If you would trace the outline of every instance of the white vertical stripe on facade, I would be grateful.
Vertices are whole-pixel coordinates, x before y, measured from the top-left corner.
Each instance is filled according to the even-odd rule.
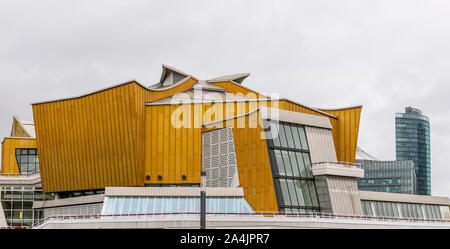
[[[306,134],[310,150],[311,159],[312,163],[323,162],[337,162],[337,158],[333,139],[331,130],[327,129],[306,126],[305,129]]]
[[[320,116],[309,114],[292,111],[283,110],[275,108],[270,108],[262,106],[259,108],[261,115],[261,119],[267,119],[276,120],[284,122],[300,124],[310,126],[325,128],[331,130],[332,126],[328,118]]]
[[[72,206],[66,206],[51,208],[47,208],[43,209],[44,213],[44,217],[59,216],[71,216],[92,215],[97,215],[101,214],[103,206],[103,203],[97,203],[93,204],[80,205]]]
[[[363,215],[361,201],[357,187],[356,180],[353,178],[334,176],[328,176],[327,179],[332,209],[334,214],[351,215]]]
[[[450,208],[449,210],[448,206],[440,206],[439,208],[441,213],[442,219],[446,220],[450,220]]]

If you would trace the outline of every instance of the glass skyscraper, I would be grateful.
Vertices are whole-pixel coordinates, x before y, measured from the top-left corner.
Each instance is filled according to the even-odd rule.
[[[405,113],[397,113],[395,118],[396,128],[396,160],[412,160],[414,163],[414,168],[416,173],[417,183],[417,194],[426,195],[431,195],[431,177],[430,132],[429,118],[422,114],[422,111],[418,109],[410,107],[405,107]]]

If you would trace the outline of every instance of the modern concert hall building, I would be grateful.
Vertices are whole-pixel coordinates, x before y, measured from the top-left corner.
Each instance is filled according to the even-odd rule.
[[[364,171],[355,160],[362,106],[333,109],[313,108],[288,99],[278,98],[249,89],[242,84],[249,73],[229,75],[203,80],[163,64],[160,82],[147,87],[135,81],[126,82],[80,96],[32,103],[34,122],[26,122],[14,116],[10,137],[3,138],[0,177],[0,227],[61,228],[199,228],[201,192],[206,193],[206,228],[218,228],[450,228],[449,198],[409,194],[371,192],[358,190],[357,179],[363,177]]]

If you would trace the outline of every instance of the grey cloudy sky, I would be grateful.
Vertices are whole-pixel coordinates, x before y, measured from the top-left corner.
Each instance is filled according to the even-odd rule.
[[[391,1],[319,1],[229,1],[110,1],[0,1],[0,137],[9,136],[13,114],[27,120],[32,120],[31,102],[74,96],[134,79],[145,85],[158,83],[162,62],[204,79],[231,73],[250,72],[251,76],[244,82],[245,86],[267,93],[278,93],[282,96],[315,107],[336,107],[363,105],[358,145],[379,159],[395,160],[394,115],[408,106],[419,108],[431,119],[432,195],[450,196],[450,166],[446,158],[450,144],[450,112],[449,108],[450,85],[450,1]]]

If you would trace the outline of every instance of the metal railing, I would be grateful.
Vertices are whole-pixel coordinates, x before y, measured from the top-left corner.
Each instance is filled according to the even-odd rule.
[[[335,162],[323,161],[325,162],[320,162],[312,163],[313,166],[317,165],[328,164],[332,164],[332,165],[344,167],[357,168],[361,169],[362,168],[362,164],[360,163],[342,162]]]
[[[39,175],[41,174],[36,172],[34,173],[24,173],[26,174],[20,173],[0,173],[0,177],[2,177],[9,178],[7,177],[16,178],[27,178],[33,176]]]
[[[405,218],[395,217],[383,217],[346,215],[341,215],[322,213],[309,213],[287,214],[276,212],[272,212],[243,213],[213,213],[207,212],[206,215],[211,216],[227,216],[250,217],[264,217],[269,218],[273,217],[300,218],[323,219],[327,219],[352,221],[371,221],[394,222],[422,223],[445,224],[450,224],[450,220],[434,219]],[[49,220],[83,220],[94,219],[98,220],[104,218],[121,218],[125,217],[132,218],[152,218],[160,216],[174,216],[178,215],[185,216],[200,216],[200,212],[168,212],[166,213],[138,214],[111,214],[107,215],[103,214],[89,215],[73,215],[51,216],[45,218],[36,223],[31,227],[20,227],[21,229],[26,228],[36,228],[42,225]]]

